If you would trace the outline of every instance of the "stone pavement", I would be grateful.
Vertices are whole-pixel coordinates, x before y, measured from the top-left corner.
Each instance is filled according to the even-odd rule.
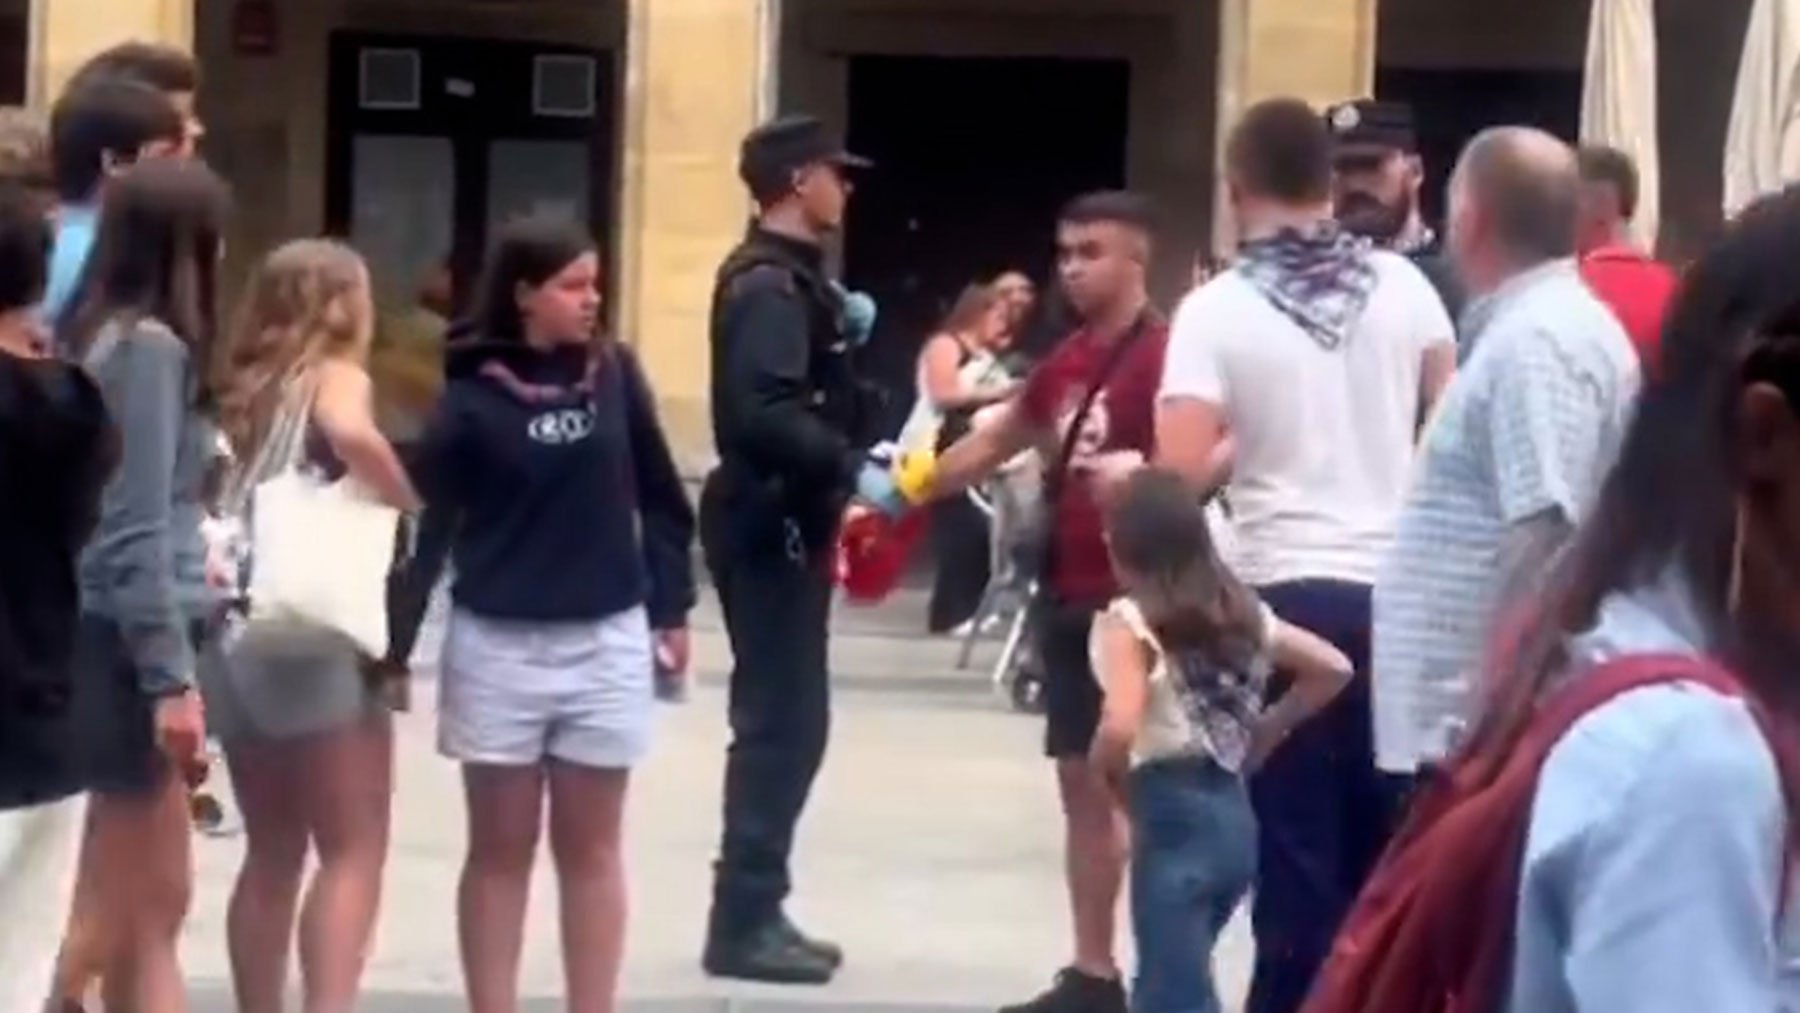
[[[1032,994],[1068,955],[1056,794],[1039,749],[1040,726],[990,693],[984,673],[955,671],[955,644],[923,635],[923,596],[907,589],[879,609],[840,609],[833,646],[836,696],[832,749],[802,832],[793,911],[805,927],[843,943],[849,962],[837,981],[822,990],[755,988],[709,981],[697,965],[718,823],[728,652],[710,601],[695,618],[698,686],[689,704],[664,708],[657,747],[635,782],[628,828],[633,907],[625,985],[627,1013],[734,1013],[982,1011]],[[395,831],[379,937],[366,982],[370,1013],[439,1013],[462,1008],[454,926],[454,890],[465,836],[458,772],[433,751],[434,686],[425,672],[415,693],[415,710],[399,721]],[[197,896],[185,943],[185,958],[203,1013],[231,1009],[223,927],[225,903],[242,842],[228,838],[199,842]],[[539,862],[521,981],[531,1010],[556,1010],[561,986],[554,889],[545,858]],[[1223,946],[1218,969],[1233,1009],[1249,969],[1249,945],[1239,924]],[[420,657],[436,651],[429,638]]]

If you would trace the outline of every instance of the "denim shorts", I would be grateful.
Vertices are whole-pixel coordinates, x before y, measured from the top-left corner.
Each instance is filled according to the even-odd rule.
[[[1212,952],[1219,936],[1253,882],[1256,866],[1256,824],[1243,779],[1201,756],[1151,761],[1132,770],[1128,792],[1133,848],[1130,883],[1133,926],[1138,958],[1132,1001],[1132,1013],[1217,1013],[1221,1008],[1212,972]]]

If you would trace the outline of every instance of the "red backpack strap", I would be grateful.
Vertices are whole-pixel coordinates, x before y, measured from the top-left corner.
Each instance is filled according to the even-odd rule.
[[[1557,741],[1583,717],[1621,695],[1643,688],[1681,682],[1695,683],[1727,697],[1742,697],[1743,690],[1740,680],[1729,670],[1714,660],[1690,654],[1665,653],[1629,655],[1598,663],[1577,674],[1569,685],[1548,697],[1533,724],[1539,733]]]
[[[1549,708],[1567,707],[1571,713],[1558,712],[1556,717],[1564,732],[1583,715],[1620,694],[1651,685],[1681,682],[1698,684],[1727,697],[1743,699],[1761,733],[1775,763],[1789,819],[1787,843],[1783,853],[1782,886],[1777,918],[1785,917],[1800,861],[1800,825],[1795,825],[1792,814],[1800,813],[1800,729],[1748,696],[1738,676],[1715,660],[1689,655],[1659,654],[1629,656],[1595,666],[1584,679],[1548,704]]]

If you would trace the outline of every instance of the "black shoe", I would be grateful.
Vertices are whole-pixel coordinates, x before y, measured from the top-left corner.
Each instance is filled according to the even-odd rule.
[[[704,970],[711,976],[781,984],[827,984],[835,974],[836,966],[822,953],[809,947],[783,919],[777,919],[765,923],[749,933],[727,936],[714,933],[707,941],[702,962]]]
[[[998,1013],[1128,1013],[1125,990],[1120,979],[1093,977],[1072,967],[1061,970],[1048,990],[1025,1003],[1002,1007]]]
[[[841,968],[844,960],[844,954],[842,948],[834,942],[812,938],[799,929],[785,913],[777,917],[777,924],[788,939],[803,949],[819,955],[835,970]]]

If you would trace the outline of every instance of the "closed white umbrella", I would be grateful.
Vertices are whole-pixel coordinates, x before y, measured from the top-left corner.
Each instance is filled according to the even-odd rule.
[[[1641,198],[1633,226],[1634,237],[1646,251],[1654,247],[1659,219],[1660,176],[1657,137],[1657,57],[1653,0],[1594,0],[1589,28],[1580,128],[1582,143],[1606,145],[1623,151],[1635,162],[1639,174]]]
[[[1724,156],[1724,210],[1729,218],[1755,198],[1800,180],[1800,0],[1755,0],[1740,62]]]

